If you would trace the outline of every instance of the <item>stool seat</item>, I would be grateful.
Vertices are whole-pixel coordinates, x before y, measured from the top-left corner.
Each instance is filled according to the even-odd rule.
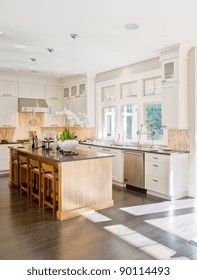
[[[57,184],[58,180],[58,173],[54,166],[48,164],[42,163],[42,177],[43,195],[43,209],[48,208],[52,209],[53,213],[53,216],[57,216],[56,215],[58,200]]]

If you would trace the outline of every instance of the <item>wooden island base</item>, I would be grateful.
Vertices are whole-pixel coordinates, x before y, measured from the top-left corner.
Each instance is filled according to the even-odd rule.
[[[92,151],[87,151],[76,149],[78,156],[74,156],[69,158],[64,158],[60,155],[52,155],[39,151],[32,151],[31,149],[24,148],[22,149],[10,147],[10,163],[12,156],[13,151],[19,155],[22,154],[30,158],[36,159],[40,161],[40,163],[44,162],[55,166],[58,170],[58,209],[56,215],[57,219],[64,220],[72,218],[83,214],[88,211],[102,209],[110,207],[114,205],[114,202],[112,198],[112,156]],[[13,165],[10,164],[10,177],[9,184],[12,185],[12,171]]]

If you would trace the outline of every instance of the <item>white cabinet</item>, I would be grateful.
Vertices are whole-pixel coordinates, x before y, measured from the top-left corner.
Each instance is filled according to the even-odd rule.
[[[165,127],[169,129],[187,129],[188,127],[188,120],[187,111],[188,113],[187,104],[188,104],[187,99],[187,85],[180,82],[170,82],[172,83],[167,83],[163,85],[162,84],[163,102],[163,127]]]
[[[0,127],[16,127],[18,123],[18,98],[12,97],[0,97]]]
[[[46,101],[49,108],[49,113],[45,113],[44,116],[44,126],[47,127],[62,127],[63,125],[63,119],[62,115],[57,115],[56,117],[55,113],[58,111],[62,111],[62,100],[57,100],[50,99],[46,100]]]
[[[188,129],[188,76],[188,65],[187,52],[180,44],[164,49],[160,51],[160,56],[162,75],[162,87],[161,91],[163,95],[164,100],[163,113],[163,126],[169,129]]]
[[[22,98],[30,98],[45,99],[45,87],[44,83],[40,82],[33,81],[19,81],[19,97]]]
[[[178,81],[179,77],[178,74],[178,57],[172,57],[174,58],[164,59],[161,62],[162,78],[162,82],[167,82]]]
[[[63,100],[63,109],[66,108],[66,109],[71,111],[75,114],[81,113],[85,113],[86,115],[87,109],[87,98],[85,97],[77,97],[77,98],[65,100]]]
[[[188,173],[188,154],[178,154],[164,155],[153,153],[145,153],[145,188],[147,189],[147,193],[153,195],[166,199],[175,199],[183,197],[187,195]]]
[[[12,96],[17,97],[18,95],[18,87],[17,82],[11,81],[0,81],[0,96]]]
[[[63,99],[73,98],[77,97],[81,97],[86,96],[86,82],[82,82],[74,84],[64,87],[63,94]]]
[[[57,99],[62,100],[62,94],[63,90],[62,86],[52,85],[46,85],[46,99]]]
[[[16,147],[20,145],[21,144],[1,144],[0,147],[0,174],[4,174],[8,173],[9,169],[9,148],[7,147],[12,146],[16,146]]]

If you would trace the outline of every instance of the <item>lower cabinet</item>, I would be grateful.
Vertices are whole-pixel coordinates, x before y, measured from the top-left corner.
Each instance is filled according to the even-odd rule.
[[[147,194],[154,195],[166,199],[175,199],[183,197],[187,195],[188,173],[188,154],[178,154],[165,155],[150,153],[145,153],[145,187],[147,190]]]
[[[0,174],[7,174],[9,171],[9,148],[7,147],[12,146],[18,146],[21,144],[1,144],[0,147]]]

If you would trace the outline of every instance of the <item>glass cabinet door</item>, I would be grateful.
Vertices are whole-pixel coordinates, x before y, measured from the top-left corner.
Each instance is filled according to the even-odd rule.
[[[178,60],[177,58],[173,58],[171,59],[170,59],[162,61],[162,82],[169,82],[173,81],[178,80]]]

